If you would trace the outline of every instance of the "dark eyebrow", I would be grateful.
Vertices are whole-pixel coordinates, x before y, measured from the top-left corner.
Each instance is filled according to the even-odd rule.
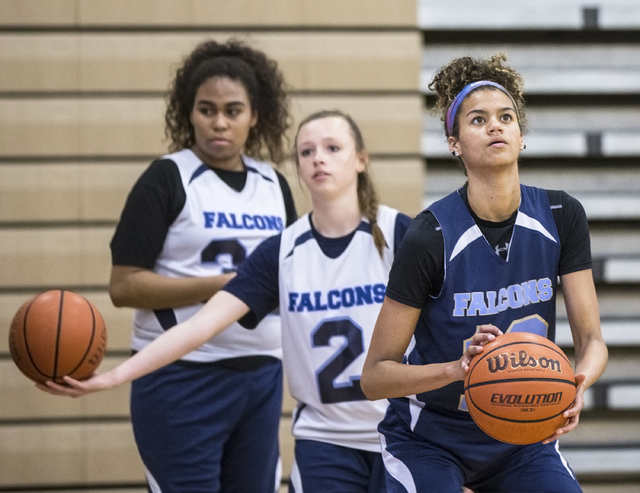
[[[487,114],[487,111],[480,109],[474,109],[469,111],[466,115],[468,116],[472,114],[473,113],[484,114],[482,115]],[[499,109],[503,112],[506,111],[512,111],[510,112],[516,113],[515,109],[512,107],[504,107]]]
[[[216,104],[209,100],[205,99],[201,99],[196,101],[196,104],[203,104],[211,106],[216,106]],[[242,101],[232,101],[227,103],[223,106],[229,107],[227,106],[245,106],[245,103]]]

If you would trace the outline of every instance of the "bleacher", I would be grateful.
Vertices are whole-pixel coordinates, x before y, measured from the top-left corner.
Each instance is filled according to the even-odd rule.
[[[509,63],[524,76],[529,132],[523,137],[527,147],[521,154],[521,182],[552,189],[564,189],[584,204],[590,224],[595,277],[600,309],[603,335],[609,348],[609,364],[601,380],[588,390],[579,428],[559,441],[560,447],[587,493],[628,493],[640,491],[640,3],[636,0],[610,0],[598,2],[540,0],[525,6],[522,2],[504,2],[494,8],[471,0],[448,2],[418,1],[418,21],[424,37],[420,86],[427,100],[421,146],[427,165],[424,207],[464,183],[464,175],[451,158],[439,119],[428,111],[434,99],[427,86],[436,71],[453,58],[467,55],[484,57],[505,51]],[[572,357],[573,353],[571,331],[560,299],[557,343]]]

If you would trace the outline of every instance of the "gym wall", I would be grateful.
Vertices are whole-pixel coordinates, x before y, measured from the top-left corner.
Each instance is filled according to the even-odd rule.
[[[128,356],[132,310],[113,308],[107,293],[110,265],[109,242],[127,194],[136,179],[154,158],[168,152],[163,130],[164,94],[180,60],[202,40],[235,37],[263,50],[278,61],[292,90],[294,125],[313,110],[338,108],[350,113],[361,126],[372,158],[372,168],[383,202],[414,216],[422,207],[424,163],[420,151],[424,99],[420,93],[419,80],[422,39],[416,23],[416,1],[352,0],[233,0],[0,0],[0,340],[6,341],[11,318],[21,304],[36,293],[57,287],[77,291],[95,303],[105,318],[108,331],[108,353],[100,370],[111,368]],[[128,386],[78,400],[58,398],[42,393],[14,367],[5,341],[0,347],[0,491],[6,491],[144,491],[143,470],[134,445],[128,414]],[[291,469],[292,441],[289,431],[293,401],[285,400],[281,430],[284,476]],[[302,192],[291,161],[284,165],[300,214],[310,209],[309,198]]]

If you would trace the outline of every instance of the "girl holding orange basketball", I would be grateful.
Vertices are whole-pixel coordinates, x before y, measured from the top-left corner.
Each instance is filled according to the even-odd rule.
[[[176,72],[167,101],[165,133],[170,140],[170,152],[151,163],[131,190],[111,243],[112,267],[109,290],[114,305],[135,308],[131,349],[137,353],[198,311],[207,299],[222,288],[245,258],[263,241],[276,234],[297,218],[292,197],[284,176],[260,157],[267,153],[274,164],[283,161],[285,136],[289,123],[289,100],[281,72],[272,58],[238,41],[219,42],[211,40],[200,43],[185,59]],[[270,315],[251,333],[234,323],[219,339],[204,341],[172,364],[133,382],[131,390],[131,418],[136,444],[144,465],[150,491],[274,493],[280,483],[278,434],[282,403],[282,376],[280,322],[278,315]]]
[[[437,96],[436,109],[442,112],[450,151],[464,165],[468,183],[416,216],[402,243],[392,269],[385,299],[378,319],[362,377],[362,388],[370,399],[389,398],[390,405],[379,427],[389,492],[458,493],[464,485],[476,492],[578,492],[582,490],[558,450],[556,439],[577,427],[585,390],[604,373],[608,353],[601,335],[597,300],[592,275],[588,227],[583,207],[566,193],[525,186],[519,181],[518,156],[525,147],[523,140],[525,125],[521,75],[503,64],[505,55],[496,55],[487,60],[460,58],[443,67],[430,84]],[[555,297],[559,275],[575,344],[577,393],[573,405],[563,414],[567,422],[545,441],[529,445],[513,445],[497,441],[484,433],[471,419],[463,395],[463,381],[473,355],[481,353],[484,345],[505,331],[529,331],[555,340]],[[523,286],[535,286],[524,303]]]

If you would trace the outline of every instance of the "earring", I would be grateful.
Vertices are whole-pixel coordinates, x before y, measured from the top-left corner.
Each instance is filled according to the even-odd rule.
[[[451,154],[456,157],[460,156],[459,155],[459,153],[455,151],[452,151]]]
[[[526,149],[526,144],[522,143],[521,146],[522,147],[519,149],[524,150]]]

